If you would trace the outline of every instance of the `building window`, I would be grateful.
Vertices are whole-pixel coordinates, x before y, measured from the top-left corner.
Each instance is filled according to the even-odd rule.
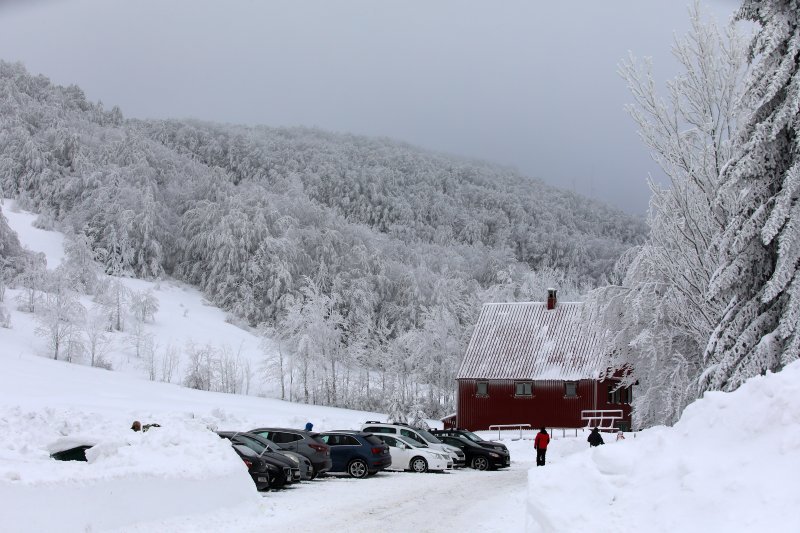
[[[477,382],[476,387],[476,396],[488,396],[488,382]]]
[[[529,382],[516,382],[515,385],[515,396],[520,397],[531,397],[533,394],[533,383]]]
[[[609,404],[630,404],[632,401],[632,388],[631,386],[624,388],[616,388],[618,385],[613,384],[608,386],[608,395],[607,400]]]
[[[577,390],[578,386],[578,382],[574,381],[565,381],[565,397],[578,397]]]

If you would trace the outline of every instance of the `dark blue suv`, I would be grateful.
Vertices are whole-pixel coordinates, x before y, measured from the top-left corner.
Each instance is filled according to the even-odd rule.
[[[330,446],[332,465],[330,472],[345,472],[355,478],[364,478],[388,467],[391,463],[391,458],[389,447],[381,440],[372,434],[359,431],[346,431],[332,431],[319,434],[319,438]]]

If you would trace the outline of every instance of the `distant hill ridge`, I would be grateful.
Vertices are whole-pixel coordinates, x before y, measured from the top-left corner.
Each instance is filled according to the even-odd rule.
[[[545,266],[576,268],[581,274],[596,278],[605,273],[622,250],[638,242],[646,232],[644,221],[601,203],[548,185],[504,167],[432,152],[388,139],[331,133],[313,129],[230,126],[198,121],[162,121],[132,121],[146,136],[208,165],[225,169],[236,183],[250,182],[283,185],[294,177],[300,180],[308,197],[346,217],[348,221],[360,223],[409,243],[417,241],[441,244],[480,244],[497,248],[508,247],[516,259],[535,268]]]

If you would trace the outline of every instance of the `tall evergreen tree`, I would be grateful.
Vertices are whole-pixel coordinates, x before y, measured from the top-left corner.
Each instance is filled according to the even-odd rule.
[[[800,347],[800,274],[797,269],[800,258],[800,86],[800,0],[745,0],[738,14],[738,18],[757,22],[759,28],[751,44],[750,52],[754,67],[749,78],[744,103],[753,112],[741,122],[731,160],[723,172],[724,184],[718,197],[720,202],[733,204],[731,221],[717,238],[722,260],[711,281],[708,297],[720,297],[729,302],[722,319],[712,335],[705,352],[706,371],[702,384],[705,389],[733,390],[749,377],[770,371],[776,371],[797,358]]]

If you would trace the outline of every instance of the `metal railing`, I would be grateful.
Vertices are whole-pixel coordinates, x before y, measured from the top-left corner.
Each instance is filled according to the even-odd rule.
[[[498,441],[501,437],[501,431],[504,429],[519,429],[519,439],[522,439],[522,433],[523,429],[531,429],[531,424],[504,424],[500,425],[490,425],[489,430],[498,429]]]
[[[623,419],[623,411],[621,410],[585,410],[581,411],[581,420],[586,422],[586,427],[589,428],[597,427],[602,431],[617,430],[616,426],[616,422]]]

